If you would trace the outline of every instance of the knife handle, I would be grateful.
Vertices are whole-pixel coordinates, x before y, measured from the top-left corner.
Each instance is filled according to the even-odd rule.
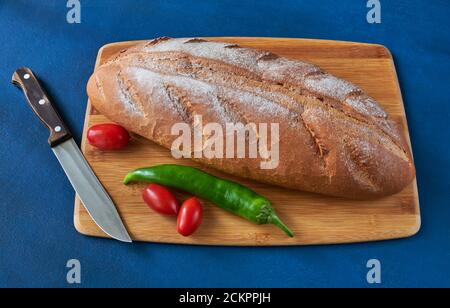
[[[50,132],[48,142],[52,148],[73,137],[70,132],[59,115],[55,107],[51,102],[35,76],[29,68],[24,67],[15,71],[12,77],[12,83],[21,88],[24,93],[29,104],[35,113],[48,128]]]

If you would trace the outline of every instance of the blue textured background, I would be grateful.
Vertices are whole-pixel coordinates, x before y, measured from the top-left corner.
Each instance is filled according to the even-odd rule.
[[[152,1],[82,0],[82,24],[66,24],[66,1],[1,0],[0,8],[0,286],[66,286],[66,260],[77,257],[82,263],[82,286],[224,287],[367,286],[365,262],[372,257],[382,261],[382,286],[450,286],[450,184],[449,133],[450,39],[449,30],[450,2],[446,0],[422,1],[382,1],[382,24],[366,23],[366,1],[345,0],[299,1]],[[83,237],[75,232],[72,221],[74,192],[46,143],[48,135],[25,102],[22,94],[10,84],[12,72],[20,66],[29,66],[39,75],[74,133],[78,142],[81,135],[86,102],[85,85],[93,67],[98,48],[108,42],[164,36],[263,36],[320,38],[378,43],[386,45],[394,55],[406,107],[415,158],[422,210],[423,226],[419,234],[409,239],[363,244],[311,247],[253,248],[199,247],[156,244],[125,245],[114,241]]]

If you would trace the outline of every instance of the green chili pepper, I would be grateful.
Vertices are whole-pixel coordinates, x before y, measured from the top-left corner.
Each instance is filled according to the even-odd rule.
[[[131,172],[124,178],[124,184],[134,181],[140,181],[152,183],[156,183],[188,192],[196,196],[209,200],[223,209],[249,220],[257,224],[274,224],[286,233],[288,236],[293,237],[293,233],[289,229],[280,219],[275,212],[269,200],[259,195],[250,189],[244,186],[234,182],[219,178],[192,167],[170,164],[164,164],[151,167],[138,169]]]

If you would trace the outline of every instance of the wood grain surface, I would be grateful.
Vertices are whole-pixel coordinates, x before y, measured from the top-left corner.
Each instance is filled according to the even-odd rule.
[[[94,110],[88,101],[82,144],[82,150],[93,169],[111,196],[132,238],[139,241],[209,245],[296,245],[345,243],[391,239],[411,236],[417,233],[420,228],[420,214],[416,180],[398,194],[376,200],[356,201],[323,196],[276,187],[230,176],[211,170],[203,169],[220,176],[235,180],[250,187],[271,200],[278,214],[295,233],[295,237],[289,238],[273,225],[256,225],[205,202],[203,223],[197,232],[189,237],[183,237],[176,232],[176,219],[162,216],[150,210],[143,202],[141,196],[144,184],[123,185],[122,180],[126,173],[135,168],[164,163],[173,163],[200,166],[188,160],[176,160],[171,158],[170,151],[134,134],[130,144],[125,150],[114,152],[102,152],[89,145],[86,141],[87,128],[96,123],[110,122],[108,119]],[[283,56],[311,62],[337,76],[348,80],[358,85],[381,104],[394,120],[398,122],[409,137],[403,103],[394,64],[390,52],[384,46],[349,42],[299,39],[269,38],[224,37],[211,39],[241,44],[242,46],[264,49]],[[74,217],[75,228],[83,235],[106,237],[90,218],[80,201],[76,197]],[[96,65],[100,64],[113,54],[136,43],[136,41],[108,44],[100,49]],[[177,192],[178,198],[183,199],[188,195]]]

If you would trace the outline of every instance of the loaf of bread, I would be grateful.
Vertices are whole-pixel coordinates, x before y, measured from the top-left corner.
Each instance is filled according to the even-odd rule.
[[[395,124],[375,101],[354,84],[330,75],[313,64],[281,57],[269,52],[241,47],[237,45],[194,38],[183,38],[173,39],[164,37],[145,42],[122,51],[97,68],[88,82],[87,90],[91,103],[99,112],[131,131],[170,149],[177,136],[170,132],[175,123],[184,122],[193,127],[195,117],[201,114],[203,123],[218,123],[224,127],[228,123],[279,123],[279,161],[275,169],[263,169],[260,164],[265,158],[196,158],[201,163],[228,173],[288,188],[342,197],[360,199],[384,196],[398,192],[411,182],[415,175],[415,171],[410,150],[405,138]]]

